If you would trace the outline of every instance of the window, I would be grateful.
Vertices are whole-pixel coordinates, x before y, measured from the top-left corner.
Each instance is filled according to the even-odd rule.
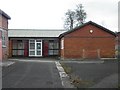
[[[58,55],[59,53],[59,44],[57,40],[49,40],[49,52],[48,50],[49,55]]]
[[[49,42],[49,49],[54,49],[54,42]]]
[[[12,52],[13,56],[24,56],[24,51],[25,47],[24,49],[25,45],[24,47],[24,41],[22,40],[14,40],[13,43],[12,48]]]
[[[6,38],[5,37],[5,33],[6,32],[2,31],[2,46],[5,47],[6,45],[5,40]]]
[[[54,50],[49,50],[49,55],[54,55]]]
[[[29,40],[30,44],[29,43],[29,48],[34,50],[35,48],[35,40]]]
[[[59,49],[59,44],[60,43],[56,42],[54,44],[54,49]]]
[[[61,40],[61,49],[64,49],[64,40]]]
[[[36,40],[36,42],[41,42],[41,40]]]

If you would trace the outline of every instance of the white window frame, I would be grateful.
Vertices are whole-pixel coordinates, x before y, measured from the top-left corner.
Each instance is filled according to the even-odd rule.
[[[2,47],[6,47],[6,41],[5,30],[4,30],[0,28],[1,36],[0,38],[2,39]]]
[[[29,56],[41,57],[42,55],[42,39],[30,39],[29,42]],[[37,49],[36,45],[37,43],[41,43],[41,49],[40,52],[41,50],[41,55],[37,55]],[[35,45],[35,49],[30,49],[30,42],[31,44],[30,40],[34,40]],[[31,55],[30,52],[33,51],[36,53],[33,55]],[[40,40],[40,42],[37,42],[37,40]]]
[[[5,31],[2,31],[2,47],[6,47],[6,42]]]
[[[61,43],[61,49],[64,49],[64,40],[62,38]]]

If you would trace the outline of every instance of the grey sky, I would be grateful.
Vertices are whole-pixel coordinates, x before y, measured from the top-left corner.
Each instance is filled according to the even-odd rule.
[[[64,20],[64,16],[65,12],[69,9],[75,9],[76,5],[82,3],[87,14],[87,18],[86,21],[90,21],[90,20],[104,26],[109,29],[113,31],[118,31],[118,1],[120,0],[0,0],[0,9],[1,9],[11,16],[11,20],[9,22],[9,28],[12,29],[63,29]]]

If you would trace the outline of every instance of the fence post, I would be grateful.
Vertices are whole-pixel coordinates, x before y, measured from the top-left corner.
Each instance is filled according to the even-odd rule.
[[[97,49],[98,58],[102,58],[100,56],[100,49]]]
[[[83,49],[83,60],[85,57],[85,49]]]

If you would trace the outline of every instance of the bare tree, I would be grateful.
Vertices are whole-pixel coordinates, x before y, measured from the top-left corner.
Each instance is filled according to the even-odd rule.
[[[82,4],[79,4],[77,5],[77,9],[75,9],[76,14],[75,12],[76,15],[75,16],[77,21],[77,25],[75,26],[78,26],[84,23],[87,15],[83,8]]]
[[[75,19],[75,12],[70,10],[68,10],[65,14],[65,21],[64,25],[65,29],[70,30],[68,29],[73,29],[74,19],[75,21],[74,17]]]
[[[70,30],[74,28],[76,26],[78,26],[84,23],[86,18],[86,14],[87,15],[83,8],[82,4],[78,4],[76,9],[74,11],[69,9],[65,14],[65,18],[64,27],[65,29]]]

